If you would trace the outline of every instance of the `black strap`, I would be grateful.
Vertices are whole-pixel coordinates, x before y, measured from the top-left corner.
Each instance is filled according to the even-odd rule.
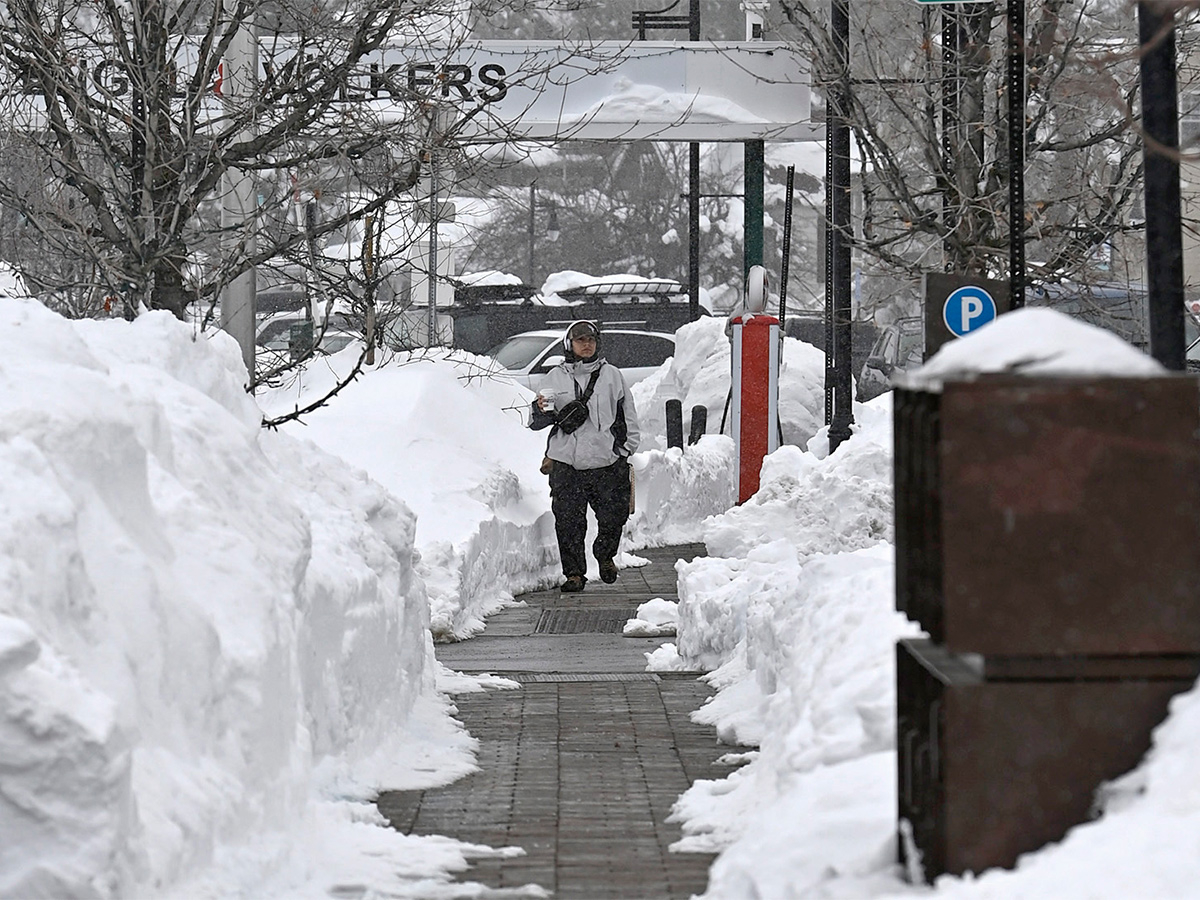
[[[576,399],[580,400],[586,405],[589,401],[592,394],[601,371],[603,367],[603,362],[591,375],[586,387],[581,394],[578,382],[572,375],[572,381],[575,389]],[[552,427],[548,435],[545,455],[548,456],[549,447],[550,441],[554,434],[559,430],[557,421]]]
[[[601,371],[602,366],[598,366],[596,370],[591,375],[585,390],[581,395],[577,380],[572,379],[575,388],[576,398],[580,400],[586,405],[591,396]]]

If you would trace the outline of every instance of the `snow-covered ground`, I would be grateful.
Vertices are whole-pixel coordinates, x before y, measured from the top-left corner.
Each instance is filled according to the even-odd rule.
[[[707,668],[719,694],[697,716],[715,725],[724,739],[755,744],[746,764],[721,781],[696,783],[674,810],[684,829],[683,848],[721,852],[712,869],[706,898],[842,897],[857,898],[920,894],[960,897],[1180,898],[1197,896],[1200,866],[1200,696],[1195,689],[1176,698],[1141,767],[1104,791],[1099,819],[1073,829],[1062,842],[1022,858],[1015,871],[993,870],[971,878],[941,877],[933,889],[907,885],[897,867],[894,642],[920,632],[894,610],[891,492],[891,393],[855,408],[856,432],[834,455],[825,454],[823,433],[810,442],[810,452],[784,446],[765,461],[760,490],[747,503],[702,523],[710,557],[679,564],[678,639],[651,656],[654,667]],[[974,335],[949,344],[909,380],[932,390],[946,377],[988,371],[1088,375],[1161,373],[1160,365],[1112,336],[1044,309],[1007,314]]]
[[[328,405],[274,432],[258,423],[311,397],[352,364],[351,350],[309,368],[300,382],[253,398],[244,395],[237,346],[155,313],[127,322],[69,322],[26,300],[0,302],[0,896],[463,896],[472,890],[449,882],[473,855],[519,852],[401,835],[383,826],[370,801],[377,790],[442,784],[472,769],[473,740],[455,723],[445,691],[503,687],[440,670],[432,640],[466,639],[515,594],[559,578],[545,478],[537,472],[545,436],[524,428],[525,389],[483,376],[479,358],[453,352],[412,356],[366,372]],[[719,850],[707,897],[946,895],[1113,897],[1194,895],[1200,880],[1200,707],[1195,691],[1177,698],[1144,763],[1110,792],[1105,815],[1007,871],[912,888],[895,867],[893,643],[918,631],[893,610],[889,394],[855,410],[856,434],[830,456],[820,424],[823,355],[789,339],[780,396],[787,445],[767,459],[758,495],[732,509],[733,442],[717,433],[684,450],[664,448],[660,418],[665,399],[705,404],[715,432],[728,386],[728,349],[719,320],[681,328],[679,357],[634,390],[651,432],[635,460],[639,498],[620,564],[635,565],[637,548],[704,539],[710,555],[679,566],[681,604],[647,604],[646,625],[678,636],[648,658],[650,667],[706,667],[719,693],[700,713],[749,762],[721,781],[697,783],[676,805],[686,849]],[[1145,358],[1043,310],[1012,313],[940,354],[930,368],[1005,364],[1073,346],[1111,371],[1135,371]]]

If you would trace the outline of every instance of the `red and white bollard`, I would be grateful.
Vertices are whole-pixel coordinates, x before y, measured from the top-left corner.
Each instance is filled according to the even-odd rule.
[[[731,391],[732,434],[735,443],[738,475],[738,504],[743,503],[759,489],[762,460],[778,447],[778,383],[780,340],[780,323],[776,317],[750,311],[732,318],[732,358]],[[751,269],[748,281],[746,306],[748,310],[760,310],[765,307],[766,291],[765,271],[756,266]]]

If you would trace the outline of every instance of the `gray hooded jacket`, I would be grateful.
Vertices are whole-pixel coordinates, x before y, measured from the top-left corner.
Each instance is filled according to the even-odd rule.
[[[547,456],[577,469],[594,469],[611,465],[620,458],[628,458],[639,447],[640,433],[635,406],[619,369],[600,358],[589,361],[564,362],[547,374],[540,385],[539,393],[553,392],[556,412],[583,393],[593,372],[599,368],[600,373],[588,404],[588,420],[570,435],[556,429],[550,438]],[[534,402],[531,427],[537,430],[553,424],[556,413],[541,413]]]

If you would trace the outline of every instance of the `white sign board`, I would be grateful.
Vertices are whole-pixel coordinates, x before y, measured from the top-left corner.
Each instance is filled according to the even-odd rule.
[[[459,139],[471,141],[549,140],[780,141],[820,140],[824,130],[811,124],[808,61],[787,44],[769,42],[601,42],[585,44],[539,41],[471,42],[446,50],[399,48],[382,51],[375,89],[382,80],[400,99],[420,95],[451,104],[460,114]]]
[[[436,103],[439,117],[454,121],[454,138],[463,142],[592,140],[607,141],[802,141],[823,139],[824,129],[811,124],[808,61],[787,44],[771,42],[626,42],[476,41],[454,46],[401,46],[375,51],[347,73],[333,103],[362,104],[384,119],[407,119]],[[260,85],[286,89],[299,68],[320,67],[324,61],[307,55],[301,60],[289,36],[262,36],[258,51]],[[100,47],[79,73],[87,87],[119,110],[132,102],[131,81],[116,53],[106,56]],[[32,94],[32,102],[17,108],[23,126],[34,130],[45,125],[36,85],[15,78],[15,92]],[[225,115],[220,73],[201,117]],[[195,47],[185,41],[179,49],[178,69],[183,80],[194,70]],[[283,108],[265,111],[266,118],[285,114]]]

